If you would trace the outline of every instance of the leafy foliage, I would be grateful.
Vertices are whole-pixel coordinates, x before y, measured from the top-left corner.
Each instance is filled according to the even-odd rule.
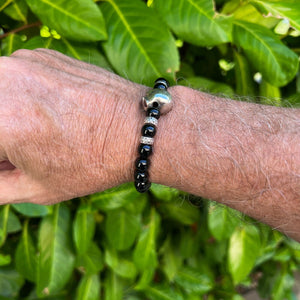
[[[292,292],[293,272],[300,268],[300,245],[275,231],[219,204],[210,202],[167,187],[153,185],[150,193],[139,195],[130,183],[107,191],[49,207],[30,204],[7,205],[0,207],[0,299],[104,299],[108,300],[177,299],[243,299],[242,294],[255,286],[262,297],[273,299],[296,299]],[[54,49],[72,57],[109,69],[131,80],[150,86],[156,77],[164,76],[176,83],[231,97],[235,95],[250,96],[257,102],[289,106],[300,106],[299,50],[300,46],[300,4],[298,0],[148,0],[107,0],[103,1],[83,0],[0,0],[0,27],[1,55],[9,55],[19,48],[33,49],[41,47]]]

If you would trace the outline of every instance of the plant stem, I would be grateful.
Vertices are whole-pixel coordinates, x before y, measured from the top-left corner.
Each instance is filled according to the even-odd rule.
[[[38,21],[37,22],[29,24],[27,24],[15,29],[1,35],[0,34],[0,39],[2,39],[10,35],[11,34],[13,34],[24,30],[29,28],[36,27],[41,25],[41,23],[42,22]]]

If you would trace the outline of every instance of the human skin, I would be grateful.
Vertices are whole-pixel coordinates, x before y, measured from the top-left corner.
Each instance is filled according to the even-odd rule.
[[[144,115],[140,103],[141,98],[149,88],[131,82],[100,68],[67,57],[55,51],[40,49],[34,51],[19,50],[10,57],[0,57],[1,80],[0,85],[0,179],[0,204],[25,202],[50,204],[104,190],[122,183],[132,181],[134,168]],[[168,89],[174,100],[174,106],[171,112],[159,119],[158,131],[155,137],[154,152],[151,158],[150,178],[152,182],[171,186],[193,194],[221,202],[261,221],[300,241],[300,110],[274,107],[223,99],[185,87],[175,86]]]

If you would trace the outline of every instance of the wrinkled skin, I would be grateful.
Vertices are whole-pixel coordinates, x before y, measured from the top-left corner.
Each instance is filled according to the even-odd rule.
[[[40,49],[34,51],[19,50],[10,57],[0,57],[1,78],[0,83],[0,103],[1,107],[0,118],[0,204],[8,203],[27,202],[49,204],[103,190],[129,180],[135,154],[132,146],[138,143],[140,115],[139,100],[146,88],[123,79],[105,70],[67,57],[55,51]]]

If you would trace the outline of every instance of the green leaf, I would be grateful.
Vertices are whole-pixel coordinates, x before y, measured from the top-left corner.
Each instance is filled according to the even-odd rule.
[[[0,254],[0,266],[4,266],[7,265],[11,263],[11,257],[10,255],[6,255]]]
[[[293,287],[294,283],[294,276],[288,272],[284,269],[282,269],[280,273],[277,275],[274,283],[272,287],[272,300],[278,300],[287,299],[285,296],[288,291]]]
[[[177,292],[169,286],[167,285],[157,284],[153,284],[155,285],[147,286],[144,290],[145,295],[146,293],[147,299],[149,298],[152,300],[182,300],[184,299],[182,295],[178,292]]]
[[[3,206],[0,212],[0,247],[3,245],[6,239],[7,233],[8,222],[10,210],[10,205],[7,205]]]
[[[136,277],[137,271],[135,265],[130,261],[126,259],[120,258],[119,258],[117,253],[116,250],[108,247],[106,247],[105,256],[105,261],[110,268],[120,276],[122,277],[131,279]]]
[[[96,41],[106,39],[107,35],[106,34],[104,22],[102,14],[97,5],[92,0],[75,0],[71,1],[65,0],[26,0],[30,8],[39,18],[44,24],[56,30],[61,35],[71,40],[86,41]]]
[[[154,208],[152,208],[151,211],[150,221],[148,225],[143,230],[140,236],[137,244],[133,254],[135,266],[141,271],[148,269],[146,268],[151,268],[156,267],[157,263],[156,242],[156,236],[158,231],[159,221],[159,216],[156,212]]]
[[[230,239],[228,254],[228,268],[230,272],[235,283],[236,284],[244,280],[249,273],[253,267],[256,259],[260,251],[260,240],[259,233],[256,227],[249,225],[247,225],[242,228],[237,228],[233,234]]]
[[[97,245],[95,244],[97,243],[92,242],[86,253],[77,257],[76,264],[77,268],[85,274],[89,275],[96,274],[103,269],[103,256],[101,251]]]
[[[184,267],[180,270],[179,270],[174,279],[176,283],[180,286],[188,293],[196,293],[202,295],[206,293],[212,289],[214,284],[213,280],[214,279],[209,276],[200,272],[196,269],[194,269],[190,267]]]
[[[26,221],[24,225],[23,230],[22,236],[17,247],[15,255],[15,261],[16,269],[22,276],[30,281],[34,282],[36,281],[37,261],[37,255],[36,250],[28,230],[28,221]]]
[[[79,300],[96,300],[100,299],[100,284],[99,275],[95,274],[93,275],[87,275],[82,278],[77,289],[76,295],[76,299]]]
[[[151,186],[151,193],[160,201],[165,201],[167,202],[172,200],[178,198],[179,194],[179,191],[176,189],[165,186],[158,184],[154,184],[154,182]]]
[[[139,220],[137,216],[131,213],[127,212],[123,209],[118,209],[120,210],[116,210],[108,212],[105,225],[105,232],[108,240],[113,247],[118,250],[125,250],[130,248],[134,242],[139,231],[140,227]]]
[[[162,266],[161,266],[168,279],[168,281],[172,282],[179,268],[180,268],[183,262],[183,260],[181,256],[180,256],[178,252],[177,245],[175,245],[172,242],[170,237],[168,237],[160,251],[160,252],[163,256],[162,261]]]
[[[39,296],[49,295],[62,289],[69,279],[73,270],[74,262],[74,256],[71,249],[70,242],[70,212],[64,204],[56,204],[54,208],[53,214],[45,217],[42,221],[39,233],[39,253],[37,277],[37,292]]]
[[[97,209],[104,211],[108,211],[123,207],[127,207],[131,203],[137,200],[141,200],[147,199],[147,195],[143,194],[137,193],[132,183],[128,184],[125,184],[118,187],[107,190],[101,193],[97,193],[89,196],[90,201],[92,202],[92,206]]]
[[[249,1],[264,13],[266,14],[271,13],[274,17],[278,18],[278,16],[288,19],[291,25],[296,29],[300,31],[300,13],[299,15],[300,7],[300,2],[297,0],[287,0],[283,1],[279,0],[251,0]]]
[[[299,61],[298,56],[281,42],[278,37],[274,35],[271,31],[264,27],[256,24],[236,20],[234,25],[233,36],[234,43],[239,46],[244,50],[245,54],[256,70],[260,71],[264,79],[275,86],[284,86],[294,78],[297,72]]]
[[[236,89],[236,93],[240,95],[247,96],[254,96],[255,94],[255,87],[253,77],[253,73],[250,69],[250,68],[249,64],[247,60],[243,55],[236,51],[234,51],[235,73]]]
[[[261,99],[260,97],[261,103],[266,104],[277,106],[282,106],[281,101],[281,93],[279,88],[275,86],[272,85],[264,80],[262,80],[262,82],[260,84],[260,93]]]
[[[229,238],[235,229],[237,225],[241,222],[240,216],[237,212],[230,208],[220,204],[212,203],[210,206],[208,216],[208,226],[210,231],[217,240],[221,241]]]
[[[14,270],[10,269],[2,268],[4,269],[0,269],[0,296],[9,297],[15,297],[17,296],[19,291],[23,285],[24,284],[24,280],[19,273]]]
[[[196,89],[200,89],[206,92],[210,92],[216,94],[223,94],[227,96],[233,96],[234,94],[232,87],[224,83],[218,82],[202,77],[191,77],[179,82],[180,85],[182,85],[190,87]]]
[[[149,8],[140,0],[109,0],[101,6],[106,22],[108,33],[108,40],[102,44],[106,54],[110,62],[120,75],[136,82],[151,85],[157,77],[166,77],[171,80],[175,80],[175,73],[179,68],[179,60],[178,53],[175,41],[167,27],[163,24],[161,20],[153,10]]]
[[[21,48],[24,44],[24,43],[21,36],[17,34],[10,34],[5,38],[3,39],[1,48],[2,50],[2,55],[6,56],[10,56],[13,52]]]
[[[23,22],[23,23],[27,23],[27,19],[28,7],[25,0],[14,0],[11,5],[10,5],[4,10],[5,14],[6,14],[12,18],[12,19]]]
[[[154,7],[172,30],[181,39],[195,45],[202,46],[213,46],[231,41],[231,19],[225,16],[219,15],[215,10],[213,0],[179,0],[175,1],[171,0],[154,0]]]
[[[110,271],[106,273],[104,287],[104,295],[105,295],[104,299],[107,300],[122,300],[123,298],[123,286],[122,282],[116,273]]]
[[[82,205],[82,206],[78,208],[76,214],[73,226],[73,233],[74,241],[78,254],[84,254],[90,246],[95,232],[95,228],[96,224],[95,221],[94,214],[90,209],[90,208]]]
[[[190,203],[187,201],[183,199],[179,199],[176,201],[163,203],[159,206],[159,210],[163,215],[165,218],[169,218],[181,223],[185,225],[189,225],[193,224],[199,220],[199,212],[198,208],[194,206]]]
[[[29,217],[43,217],[47,215],[51,212],[51,208],[48,206],[41,205],[30,203],[22,203],[18,204],[13,204],[12,207],[19,213]]]

